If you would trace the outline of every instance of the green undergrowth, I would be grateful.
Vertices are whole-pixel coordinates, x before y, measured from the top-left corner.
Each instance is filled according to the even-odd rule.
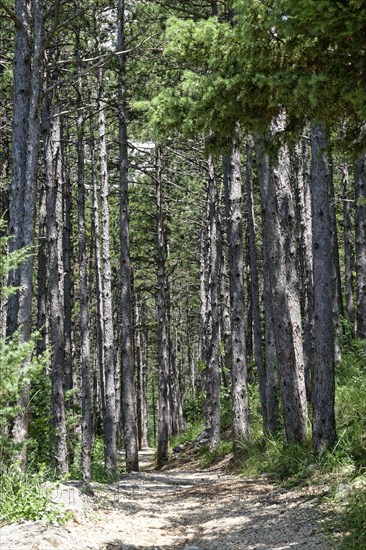
[[[310,439],[303,445],[287,443],[283,435],[264,437],[260,425],[257,402],[252,403],[252,414],[254,418],[249,441],[241,447],[239,465],[241,474],[248,476],[257,476],[267,473],[271,479],[286,486],[309,485],[321,484],[327,487],[327,502],[333,513],[332,532],[342,531],[335,547],[345,549],[353,549],[366,548],[366,379],[366,341],[349,341],[343,349],[341,364],[336,368],[336,418],[338,439],[334,448],[318,456],[313,453]]]
[[[180,434],[174,435],[171,439],[170,444],[171,448],[184,444],[184,443],[194,441],[199,434],[203,431],[205,427],[202,421],[197,422],[188,423],[184,431]]]
[[[16,522],[22,520],[46,520],[49,522],[65,523],[70,517],[70,512],[63,511],[60,507],[53,504],[50,500],[50,489],[44,485],[49,476],[46,469],[42,468],[37,472],[24,472],[20,469],[18,464],[13,464],[1,468],[0,475],[0,525]]]
[[[114,483],[120,478],[120,474],[125,471],[124,454],[120,462],[118,460],[118,472],[114,475],[109,474],[105,468],[104,461],[104,444],[103,437],[99,436],[96,437],[92,451],[91,474],[92,481],[104,484]],[[81,446],[79,442],[75,450],[74,460],[70,468],[70,477],[74,480],[82,480],[81,457]]]
[[[222,459],[227,455],[231,453],[233,449],[233,445],[231,439],[222,439],[219,444],[218,448],[214,451],[210,451],[209,446],[205,445],[200,448],[198,452],[201,459],[202,467],[208,467],[218,461]]]

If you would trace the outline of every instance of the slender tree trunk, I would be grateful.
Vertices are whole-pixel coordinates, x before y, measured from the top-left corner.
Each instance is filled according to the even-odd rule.
[[[355,218],[355,241],[356,285],[357,294],[356,311],[356,334],[358,338],[366,339],[366,158],[363,154],[357,161],[355,167],[355,178],[354,176],[356,209]]]
[[[184,340],[183,335],[183,322],[182,309],[180,304],[179,309],[179,332],[178,349],[179,353],[178,380],[179,385],[178,404],[178,429],[179,433],[182,433],[185,427],[184,416],[185,392],[186,392],[185,379],[185,372],[184,351],[183,344]]]
[[[116,439],[117,429],[114,362],[114,337],[112,295],[112,279],[110,259],[109,208],[108,202],[109,188],[107,160],[106,128],[105,119],[105,102],[103,92],[103,72],[99,71],[99,92],[97,104],[98,114],[99,151],[101,210],[101,249],[102,255],[101,284],[103,307],[103,323],[104,327],[103,334],[104,379],[105,401],[104,431],[105,443],[105,465],[107,472],[113,475],[116,471]]]
[[[331,226],[331,245],[333,253],[332,254],[332,272],[333,306],[334,339],[334,346],[335,360],[338,365],[341,361],[341,351],[339,342],[339,338],[341,329],[340,324],[340,316],[343,316],[342,290],[341,283],[338,236],[336,214],[336,206],[334,185],[333,178],[333,165],[332,158],[329,156],[329,202]]]
[[[49,265],[50,337],[52,349],[51,365],[52,393],[52,413],[55,443],[54,448],[54,453],[57,471],[62,475],[68,472],[68,460],[64,384],[65,366],[64,359],[64,283],[63,279],[64,271],[62,252],[63,218],[61,148],[60,108],[56,106],[47,112],[49,123],[45,141],[47,180],[47,230]]]
[[[207,163],[208,177],[208,196],[209,212],[210,234],[210,266],[209,281],[210,295],[211,317],[211,338],[208,351],[208,370],[211,383],[210,408],[210,420],[211,432],[210,450],[213,451],[218,448],[220,441],[220,390],[221,386],[220,367],[220,312],[219,301],[221,261],[221,232],[219,214],[219,204],[215,173],[214,162],[213,158],[210,156]]]
[[[82,105],[82,85],[80,77],[77,84],[77,105],[78,109],[77,122],[78,186],[78,232],[79,236],[78,240],[79,244],[78,252],[79,272],[80,327],[81,351],[81,389],[82,393],[81,397],[82,401],[82,446],[81,450],[82,470],[83,481],[88,484],[91,480],[91,384],[90,361],[89,316],[88,271],[87,246],[87,240],[85,214],[85,184],[84,161],[84,125]],[[79,36],[76,41],[79,42]]]
[[[332,446],[336,441],[334,406],[334,339],[332,285],[332,271],[331,224],[328,195],[330,182],[329,166],[326,151],[327,143],[324,131],[321,126],[313,125],[311,129],[312,164],[312,221],[314,265],[314,366],[312,400],[313,408],[312,430],[314,450],[319,453]]]
[[[63,195],[64,200],[63,203],[64,212],[63,216],[64,220],[63,245],[64,275],[64,310],[65,314],[64,323],[65,347],[65,391],[76,390],[76,388],[73,388],[73,379],[74,377],[72,359],[72,308],[73,300],[72,269],[72,259],[73,255],[72,244],[72,226],[71,215],[72,205],[71,194],[72,192],[70,170],[69,147],[70,146],[66,145],[66,155],[62,154],[65,159],[65,174],[63,180],[64,184]],[[71,400],[67,399],[67,406],[78,404],[77,403],[75,392]],[[66,135],[67,142],[69,136]]]
[[[39,218],[38,241],[39,242],[37,256],[38,269],[37,270],[37,330],[40,335],[37,341],[37,355],[40,355],[46,351],[47,345],[47,268],[48,264],[47,251],[47,216],[46,193],[46,185],[43,184],[40,189],[39,206]]]
[[[280,426],[279,405],[279,392],[278,369],[277,354],[273,322],[272,303],[270,281],[270,266],[266,252],[264,249],[264,263],[263,267],[264,283],[264,314],[265,336],[266,364],[266,413],[265,428],[266,432],[273,434],[279,431]]]
[[[120,157],[119,163],[120,175],[120,237],[121,255],[120,259],[121,267],[121,290],[122,300],[121,331],[122,377],[123,389],[122,393],[124,432],[124,438],[126,453],[126,465],[127,471],[138,471],[138,443],[137,420],[135,386],[134,379],[133,340],[131,281],[131,274],[129,244],[129,221],[128,198],[128,161],[126,107],[125,88],[125,57],[120,54],[119,89],[119,123]],[[118,46],[121,50],[125,50],[124,20],[125,14],[125,0],[118,0]]]
[[[104,353],[104,325],[103,321],[104,317],[104,311],[102,289],[102,275],[101,245],[99,213],[99,191],[97,181],[95,166],[96,166],[95,150],[94,129],[91,121],[90,124],[90,154],[91,168],[92,190],[92,230],[94,237],[94,265],[95,277],[96,299],[96,352],[99,375],[100,395],[102,418],[106,416],[105,392]]]
[[[232,352],[231,348],[232,344],[231,317],[230,294],[230,281],[226,256],[226,250],[222,251],[221,267],[220,290],[220,329],[221,341],[223,344],[224,352],[221,356],[221,367],[222,383],[224,388],[229,388],[230,384],[228,376],[231,376]]]
[[[304,323],[304,340],[303,344],[306,387],[308,400],[311,400],[311,383],[313,364],[314,347],[313,322],[314,294],[313,296],[313,264],[312,241],[311,210],[311,182],[309,162],[310,156],[309,148],[307,139],[303,138],[296,146],[294,152],[294,173],[295,179],[294,186],[296,202],[296,212],[298,223],[298,238],[299,242],[298,246],[299,256],[299,273],[301,284],[301,294],[302,308]]]
[[[187,340],[187,356],[189,372],[189,377],[190,395],[193,400],[196,393],[196,386],[195,365],[193,356],[191,336],[189,310],[188,304],[187,303],[186,321],[187,325],[187,330],[186,334]]]
[[[156,152],[156,193],[157,215],[157,297],[156,301],[157,305],[158,331],[158,365],[159,371],[158,375],[159,387],[158,414],[158,447],[157,466],[161,467],[167,462],[168,458],[169,428],[168,389],[168,349],[167,310],[165,286],[166,282],[165,265],[165,243],[164,228],[163,205],[163,184],[161,170],[161,161],[159,147]]]
[[[345,311],[352,328],[352,333],[354,333],[355,321],[354,301],[353,297],[354,289],[354,277],[353,273],[355,268],[354,263],[354,253],[352,227],[351,204],[352,198],[349,186],[349,168],[347,164],[342,167],[343,216],[344,238],[344,259],[345,281]]]
[[[230,157],[226,159],[224,174],[225,196],[230,283],[231,342],[232,408],[232,433],[234,448],[234,457],[237,458],[240,444],[248,438],[249,423],[248,417],[247,370],[245,350],[245,324],[244,289],[244,261],[243,238],[242,203],[242,186],[240,152],[237,136],[232,143],[232,149]]]
[[[148,434],[147,401],[147,376],[146,353],[146,349],[144,349],[144,334],[142,328],[142,314],[140,301],[136,298],[135,311],[135,328],[136,332],[135,339],[135,355],[137,375],[137,405],[138,423],[139,445],[139,450],[148,447]]]
[[[248,216],[248,229],[249,251],[251,282],[251,295],[253,322],[254,342],[255,360],[258,374],[259,390],[264,431],[265,432],[271,431],[267,421],[266,375],[263,356],[261,321],[258,272],[255,222],[254,209],[253,189],[252,174],[252,147],[250,138],[248,135],[246,149],[246,189]]]
[[[290,180],[290,164],[288,147],[284,145],[280,147],[276,160],[270,163],[268,155],[258,143],[257,149],[258,171],[261,189],[264,228],[263,232],[264,246],[264,254],[268,255],[270,278],[272,312],[280,380],[280,387],[283,413],[286,436],[289,441],[303,442],[307,434],[307,408],[303,357],[299,283],[297,273],[293,201]],[[283,129],[284,117],[280,117],[273,126],[272,131],[276,133]]]

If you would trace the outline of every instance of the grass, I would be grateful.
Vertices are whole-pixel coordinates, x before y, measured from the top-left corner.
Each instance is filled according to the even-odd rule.
[[[31,520],[45,520],[55,522],[62,524],[71,517],[69,512],[66,512],[52,503],[49,498],[50,490],[45,488],[44,483],[47,477],[45,471],[41,468],[38,473],[31,473],[23,472],[16,463],[3,468],[0,473],[0,525],[16,522],[24,519]]]

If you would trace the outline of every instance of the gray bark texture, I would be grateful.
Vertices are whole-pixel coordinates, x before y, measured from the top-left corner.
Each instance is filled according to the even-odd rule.
[[[209,343],[208,356],[208,373],[211,385],[211,390],[209,398],[210,404],[210,424],[212,431],[210,443],[210,450],[213,451],[217,449],[219,445],[221,437],[220,432],[220,389],[221,385],[220,366],[220,306],[219,302],[220,296],[221,256],[221,232],[219,212],[219,200],[215,174],[214,161],[210,155],[207,163],[208,179],[208,194],[209,216],[210,231],[209,238],[210,255],[209,274],[209,288],[211,316],[211,339]]]
[[[258,172],[261,190],[263,217],[263,230],[264,252],[268,257],[270,281],[272,314],[276,345],[282,407],[286,436],[289,441],[301,442],[305,440],[307,433],[307,410],[302,339],[301,313],[298,274],[297,275],[294,203],[290,181],[290,163],[288,147],[282,143],[275,158],[270,159],[268,154],[258,141],[257,152]],[[272,133],[282,132],[284,122],[282,115],[272,126]]]
[[[356,335],[360,338],[366,339],[366,157],[364,153],[357,161],[355,167],[355,176],[354,180],[355,188],[356,214],[355,212],[355,240],[356,244],[355,249],[356,277],[357,300],[356,305]]]
[[[15,14],[21,25],[15,27],[14,59],[13,108],[12,155],[12,176],[10,194],[9,225],[9,234],[11,238],[9,245],[9,252],[23,248],[23,214],[22,209],[24,202],[27,154],[27,145],[30,99],[31,64],[30,21],[29,0],[15,0]],[[17,293],[8,298],[7,332],[11,336],[18,327],[19,294]],[[9,286],[20,286],[20,268],[9,273]]]
[[[114,362],[114,337],[112,295],[112,278],[110,258],[110,239],[109,206],[108,202],[109,188],[107,158],[106,129],[105,116],[105,101],[103,91],[103,72],[99,71],[99,91],[97,104],[98,112],[99,156],[101,208],[101,253],[102,257],[101,274],[101,286],[103,306],[103,323],[104,327],[103,336],[104,380],[105,404],[105,414],[103,419],[105,443],[105,469],[113,475],[116,471],[116,439],[117,429]]]
[[[146,334],[142,327],[143,318],[142,309],[142,305],[138,299],[136,299],[135,312],[135,325],[136,329],[135,336],[136,345],[135,346],[135,356],[138,376],[137,377],[137,400],[138,422],[139,444],[140,450],[148,447],[148,412],[147,408],[148,404],[147,397],[147,376],[148,372],[147,359],[147,339]]]
[[[36,215],[36,206],[39,146],[40,138],[40,112],[41,80],[43,65],[42,47],[43,37],[43,14],[39,0],[33,0],[33,61],[31,74],[29,70],[30,52],[28,43],[30,39],[28,6],[26,2],[18,0],[16,4],[16,12],[23,29],[16,28],[16,37],[14,75],[14,86],[15,96],[13,138],[13,165],[14,173],[12,181],[10,212],[10,234],[15,236],[10,242],[10,252],[21,247],[27,247],[31,253],[15,273],[15,280],[10,283],[20,286],[20,292],[9,299],[8,334],[12,334],[15,329],[20,328],[22,341],[30,340],[32,329],[33,271]],[[22,388],[20,401],[21,411],[14,422],[13,435],[15,443],[25,443],[28,433],[28,424],[29,388],[27,384]],[[20,458],[25,459],[25,445]]]
[[[314,353],[313,344],[314,339],[313,332],[313,309],[314,305],[313,286],[313,265],[312,242],[311,199],[310,155],[307,138],[303,138],[300,142],[297,143],[293,151],[294,179],[294,187],[296,203],[296,212],[298,225],[299,274],[301,285],[301,302],[303,318],[303,328],[304,340],[303,344],[305,372],[307,395],[309,401],[311,397],[311,381],[313,365],[313,357]]]
[[[78,247],[80,318],[80,336],[81,390],[82,412],[82,438],[81,451],[82,471],[83,481],[88,484],[91,480],[91,391],[89,324],[88,268],[87,251],[87,241],[85,217],[85,184],[84,161],[84,125],[82,105],[82,86],[81,79],[78,80],[77,99],[78,112],[77,121],[77,145],[78,191],[77,195],[78,209]]]
[[[244,294],[244,262],[243,237],[242,188],[240,152],[238,135],[233,141],[231,153],[225,162],[226,170],[224,170],[225,200],[227,228],[228,259],[230,279],[230,302],[231,340],[230,344],[231,360],[231,369],[232,384],[231,388],[232,404],[232,433],[234,448],[234,458],[237,457],[240,446],[248,437],[249,424],[248,417],[247,370],[245,347],[245,317]]]
[[[121,270],[120,274],[121,278],[122,311],[121,320],[121,355],[122,377],[122,396],[124,437],[126,456],[126,471],[138,471],[139,467],[138,458],[138,441],[136,399],[134,373],[133,340],[133,328],[130,255],[129,242],[129,217],[128,194],[128,161],[127,134],[125,76],[125,59],[122,54],[119,58],[120,63],[119,82],[119,129],[120,151],[119,167],[120,171],[120,244],[121,248],[120,261]],[[125,0],[118,0],[118,46],[121,50],[125,50],[124,22],[125,14]]]
[[[351,202],[354,197],[350,188],[349,175],[349,167],[347,164],[341,167],[342,179],[343,218],[344,242],[344,268],[345,300],[345,314],[351,325],[353,334],[355,326],[354,293],[354,272],[355,268],[354,261],[354,255],[352,211],[354,211],[354,207],[351,207]]]
[[[64,271],[62,254],[63,248],[62,237],[63,233],[62,200],[61,129],[60,108],[56,106],[46,110],[46,116],[49,121],[47,131],[45,135],[46,167],[47,173],[47,232],[49,267],[50,336],[50,342],[52,347],[51,366],[52,396],[52,414],[54,434],[54,454],[57,471],[60,475],[68,472],[68,461],[64,382],[65,369],[64,358],[64,285],[63,277]]]
[[[334,405],[334,343],[333,308],[332,273],[332,250],[331,225],[329,197],[330,174],[326,148],[327,142],[324,130],[320,125],[313,125],[311,129],[312,169],[312,219],[313,241],[314,275],[314,366],[312,392],[312,399],[313,411],[312,426],[313,448],[318,454],[334,444],[336,439]]]
[[[264,363],[262,341],[261,318],[257,256],[256,234],[254,208],[252,170],[252,146],[251,139],[248,135],[246,147],[246,190],[248,217],[248,230],[249,252],[251,291],[252,312],[253,324],[254,350],[255,363],[257,368],[260,398],[264,432],[272,431],[268,421],[266,387],[266,372]]]
[[[158,324],[158,381],[159,385],[158,412],[158,439],[157,466],[161,467],[168,461],[169,424],[170,422],[168,404],[168,384],[169,362],[167,318],[167,309],[165,287],[166,283],[165,266],[165,244],[163,210],[163,188],[162,183],[160,149],[156,150],[156,192],[157,214],[157,294],[156,300]]]

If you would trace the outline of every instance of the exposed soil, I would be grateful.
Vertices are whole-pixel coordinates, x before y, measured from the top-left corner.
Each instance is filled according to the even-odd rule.
[[[43,550],[54,548],[65,550],[131,550],[136,549],[155,550],[182,549],[194,546],[201,550],[259,550],[331,549],[323,533],[317,497],[313,489],[283,489],[270,484],[266,478],[258,479],[243,478],[228,471],[227,459],[208,469],[199,469],[195,463],[180,464],[161,471],[154,471],[151,464],[153,453],[149,450],[142,452],[143,471],[139,473],[125,474],[119,482],[108,486],[93,484],[94,497],[81,497],[76,483],[66,484],[69,492],[69,501],[81,509],[75,510],[75,520],[62,527],[39,522],[25,522],[4,527],[0,530],[0,550]]]

